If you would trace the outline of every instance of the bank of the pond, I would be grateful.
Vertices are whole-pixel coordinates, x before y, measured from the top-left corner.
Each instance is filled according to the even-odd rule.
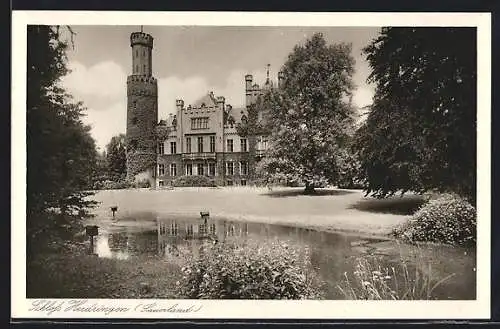
[[[86,247],[82,246],[74,246],[71,251],[54,253],[47,252],[38,255],[32,260],[27,262],[27,298],[34,298],[163,298],[173,299],[179,297],[175,295],[175,283],[181,277],[180,267],[175,264],[169,263],[157,257],[139,257],[129,260],[107,259],[85,254]]]
[[[257,188],[177,188],[173,190],[153,190],[143,189],[98,191],[93,198],[100,203],[95,212],[97,221],[111,220],[110,206],[118,206],[116,221],[111,225],[119,225],[120,221],[134,221],[148,219],[148,216],[137,216],[141,213],[150,214],[149,219],[156,215],[163,217],[185,217],[196,218],[200,216],[200,211],[210,211],[211,218],[235,221],[243,221],[301,227],[324,231],[335,232],[387,239],[395,226],[408,220],[408,215],[418,208],[423,202],[420,196],[410,195],[380,200],[364,196],[363,192],[358,190],[318,189],[316,195],[303,195],[303,188],[284,188],[271,191]]]

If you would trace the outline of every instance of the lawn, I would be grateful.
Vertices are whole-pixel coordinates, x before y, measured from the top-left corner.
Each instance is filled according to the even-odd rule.
[[[235,187],[233,188],[177,188],[173,190],[151,190],[147,189],[127,190],[110,190],[97,192],[94,198],[101,203],[95,211],[98,219],[111,218],[110,206],[118,206],[117,218],[124,220],[128,218],[133,219],[138,213],[147,212],[164,216],[169,215],[186,216],[195,218],[199,216],[200,211],[209,211],[212,218],[222,218],[226,219],[315,228],[320,230],[349,232],[362,235],[386,236],[394,226],[406,220],[411,213],[422,203],[422,197],[413,195],[382,200],[366,197],[361,190],[318,189],[317,195],[302,195],[303,188],[284,188],[272,190],[246,187]]]

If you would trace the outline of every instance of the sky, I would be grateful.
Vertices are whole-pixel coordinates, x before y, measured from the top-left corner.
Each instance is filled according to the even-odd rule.
[[[227,104],[239,107],[244,105],[244,75],[253,74],[255,82],[262,85],[265,80],[267,64],[270,64],[270,78],[277,81],[277,73],[296,44],[302,44],[316,32],[321,32],[328,43],[352,43],[352,55],[356,59],[354,81],[357,87],[352,101],[360,108],[371,103],[375,87],[366,82],[371,69],[360,50],[379,34],[380,27],[322,27],[196,26],[144,26],[143,31],[152,35],[154,39],[153,60],[153,75],[158,81],[158,102],[159,120],[175,112],[175,99],[184,99],[186,106],[212,90],[216,96],[225,96]],[[126,125],[126,78],[132,71],[132,54],[130,44],[130,33],[140,31],[141,26],[72,26],[75,33],[73,46],[68,49],[68,63],[71,73],[62,79],[61,83],[73,96],[77,101],[82,101],[87,108],[84,122],[92,126],[91,133],[101,151],[112,137],[120,133],[125,133]]]

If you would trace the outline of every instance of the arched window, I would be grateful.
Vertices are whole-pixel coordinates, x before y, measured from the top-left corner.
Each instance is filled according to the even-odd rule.
[[[247,116],[245,115],[244,114],[241,118],[241,121],[243,125],[246,125],[248,122]]]

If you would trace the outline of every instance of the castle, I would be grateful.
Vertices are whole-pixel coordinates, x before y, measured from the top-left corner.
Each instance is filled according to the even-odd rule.
[[[274,87],[269,78],[269,68],[265,84],[261,87],[253,81],[252,75],[245,75],[245,108],[234,108],[221,96],[216,96],[213,92],[209,92],[194,103],[186,106],[181,99],[176,100],[176,113],[163,120],[158,121],[158,92],[157,81],[152,74],[152,61],[153,37],[141,31],[132,33],[130,39],[132,54],[132,73],[127,79],[127,125],[126,129],[127,149],[127,177],[137,180],[148,180],[151,186],[160,187],[168,185],[175,179],[184,175],[201,175],[211,177],[218,186],[237,185],[246,185],[251,182],[256,162],[262,157],[267,147],[267,136],[252,136],[254,143],[249,145],[249,136],[240,136],[237,131],[237,126],[248,121],[248,109],[266,90]],[[278,87],[284,76],[278,73]]]

